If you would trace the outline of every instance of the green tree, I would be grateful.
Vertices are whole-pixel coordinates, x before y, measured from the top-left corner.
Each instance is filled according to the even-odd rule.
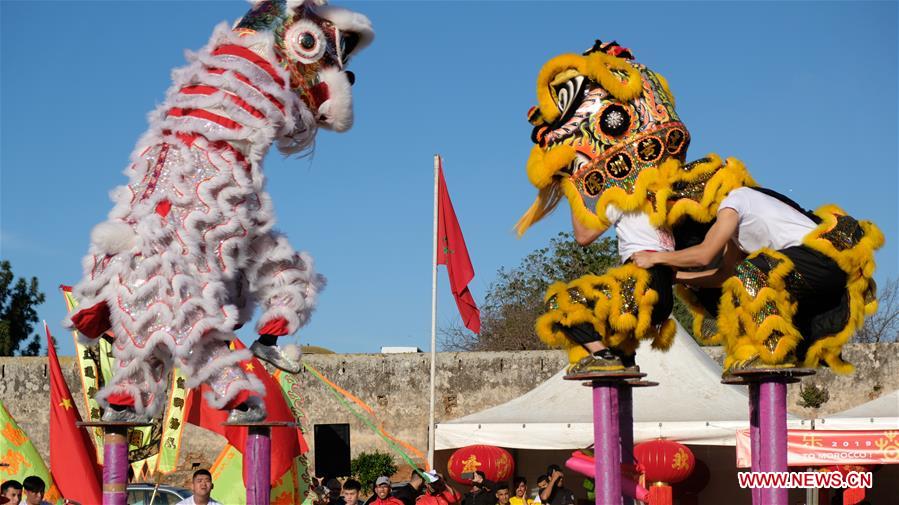
[[[22,356],[37,356],[41,350],[41,340],[38,334],[34,334],[29,338],[35,325],[38,321],[36,307],[45,301],[45,296],[38,288],[38,280],[33,276],[30,281],[20,277],[14,284],[14,275],[9,261],[3,260],[0,264],[0,356],[11,356],[17,353]]]
[[[396,473],[397,469],[390,454],[375,451],[371,453],[362,452],[355,458],[351,460],[351,475],[362,484],[363,491],[367,492],[372,489],[376,480],[380,476],[390,476]]]
[[[557,280],[569,281],[587,274],[601,275],[610,268],[619,264],[619,259],[616,240],[608,237],[602,238],[587,246],[581,246],[575,241],[571,232],[562,232],[550,240],[549,246],[537,250],[526,256],[518,266],[510,269],[499,268],[496,279],[490,286],[481,309],[481,335],[476,335],[460,325],[441,329],[443,346],[451,350],[474,351],[530,350],[547,348],[537,336],[533,326],[544,308],[543,297],[549,285]],[[686,307],[676,300],[674,314],[684,327],[689,329],[692,324],[692,317]]]

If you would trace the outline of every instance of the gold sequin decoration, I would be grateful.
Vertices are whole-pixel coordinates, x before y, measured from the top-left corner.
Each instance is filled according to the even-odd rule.
[[[834,227],[821,235],[821,237],[831,242],[836,249],[841,251],[849,249],[856,245],[863,235],[863,231],[856,220],[850,216],[837,216],[837,222]]]
[[[612,293],[611,288],[603,284],[601,284],[596,286],[596,289],[609,301],[612,297]]]
[[[716,171],[701,175],[698,179],[690,181],[678,181],[672,184],[672,194],[675,199],[687,198],[698,202],[702,200],[706,185],[711,178],[718,172]],[[682,167],[683,171],[688,172],[692,171],[695,167],[710,161],[707,157],[687,164]]]
[[[560,309],[559,308],[557,295],[552,295],[546,302],[545,307],[545,311],[548,312]]]
[[[568,288],[567,291],[571,302],[586,305],[588,304],[588,301],[578,288]]]
[[[761,309],[755,314],[753,319],[757,325],[761,325],[768,316],[774,315],[778,315],[778,310],[775,302],[771,301],[767,301]]]
[[[636,314],[638,310],[637,302],[635,297],[636,285],[636,279],[629,277],[621,283],[622,313],[629,313]]]
[[[771,333],[765,341],[764,346],[772,353],[774,353],[780,340],[783,336],[783,334],[776,330]]]
[[[869,304],[877,300],[877,287],[876,283],[874,279],[869,279],[867,287],[864,293],[864,303]]]
[[[707,317],[703,318],[700,329],[700,333],[703,340],[708,340],[717,335],[719,331],[717,321],[715,318]]]
[[[784,281],[788,291],[796,293],[802,290],[806,285],[805,279],[801,273],[795,270],[793,270],[785,277]]]
[[[750,261],[743,261],[736,267],[736,277],[740,280],[750,297],[756,297],[761,289],[768,286],[768,275]]]

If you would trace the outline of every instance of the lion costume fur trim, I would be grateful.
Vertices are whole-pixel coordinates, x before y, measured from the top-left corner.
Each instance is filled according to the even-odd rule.
[[[568,350],[570,363],[575,363],[588,354],[583,346],[568,338],[560,327],[570,327],[589,322],[598,334],[603,344],[629,355],[635,352],[641,340],[650,340],[653,348],[665,351],[672,345],[677,326],[671,318],[656,328],[651,321],[653,307],[658,300],[658,293],[650,288],[650,275],[648,271],[631,264],[627,264],[611,269],[604,275],[585,275],[568,283],[556,282],[549,287],[545,296],[547,311],[537,319],[535,330],[542,341],[549,346]]]
[[[662,183],[659,170],[654,167],[644,169],[637,177],[633,193],[629,193],[622,188],[614,187],[604,191],[597,202],[595,212],[588,209],[575,185],[569,177],[557,177],[559,171],[567,166],[575,157],[575,150],[569,146],[559,146],[549,150],[546,156],[538,147],[533,150],[528,163],[528,172],[532,181],[549,182],[540,188],[536,199],[528,210],[515,225],[518,236],[522,236],[528,228],[553,211],[564,196],[568,200],[575,218],[589,228],[605,232],[611,225],[606,215],[606,207],[612,203],[624,212],[642,211],[649,215],[651,223],[655,226],[662,226],[665,222],[664,208],[653,205],[650,196]]]
[[[558,79],[560,75],[564,76],[572,70],[597,82],[605,89],[616,98],[622,101],[629,101],[637,97],[642,93],[643,83],[639,70],[625,59],[598,52],[594,52],[586,56],[574,54],[562,54],[548,61],[540,70],[537,80],[537,92],[538,106],[545,121],[551,123],[560,118],[561,112],[556,104],[556,98],[551,84]]]
[[[528,177],[539,190],[537,198],[515,226],[518,237],[522,236],[528,228],[552,212],[561,200],[562,196],[566,197],[576,219],[589,228],[603,232],[611,226],[606,216],[606,207],[612,203],[624,212],[640,211],[646,213],[654,227],[673,226],[688,216],[699,222],[708,223],[716,217],[719,204],[731,191],[740,187],[753,187],[758,186],[743,163],[732,157],[724,161],[714,152],[701,161],[685,164],[674,158],[668,159],[658,167],[645,168],[638,175],[631,193],[619,187],[605,189],[592,210],[588,209],[571,178],[560,174],[575,157],[575,149],[563,144],[545,152],[536,146],[532,150],[527,166]],[[683,196],[684,187],[700,186],[688,192],[701,195],[699,200]]]
[[[686,216],[702,223],[711,222],[717,215],[719,204],[731,191],[740,187],[753,187],[757,185],[743,163],[735,158],[727,158],[724,163],[717,154],[711,153],[703,160],[688,164],[684,164],[675,159],[666,160],[660,168],[659,184],[654,187],[659,204],[660,211],[665,213],[665,222],[670,226],[676,225]],[[679,195],[678,186],[688,186],[702,184],[701,197],[697,200]]]
[[[796,305],[786,288],[786,278],[794,269],[794,263],[780,252],[765,248],[750,255],[744,262],[765,255],[776,260],[777,264],[767,274],[766,285],[762,286],[755,295],[750,294],[741,278],[735,275],[727,280],[722,287],[723,292],[720,303],[718,323],[720,332],[723,337],[727,354],[724,367],[728,369],[750,359],[757,354],[766,364],[775,365],[782,363],[789,354],[795,349],[802,338],[792,321],[797,309]],[[772,350],[765,345],[769,338],[776,338],[776,344]]]

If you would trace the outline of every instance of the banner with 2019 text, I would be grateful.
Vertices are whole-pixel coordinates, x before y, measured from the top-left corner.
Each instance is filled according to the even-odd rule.
[[[899,430],[838,431],[834,430],[788,430],[788,466],[801,466],[887,464],[899,464]],[[737,468],[747,468],[751,466],[751,443],[748,429],[737,430],[736,437]]]

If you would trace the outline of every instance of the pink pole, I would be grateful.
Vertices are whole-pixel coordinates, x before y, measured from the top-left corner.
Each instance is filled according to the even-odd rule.
[[[758,407],[760,449],[760,469],[764,472],[787,472],[787,437],[786,414],[786,385],[784,381],[773,378],[764,378],[759,386]],[[761,489],[761,503],[765,505],[788,505],[788,490],[784,488]]]
[[[759,403],[759,385],[756,383],[750,383],[748,388],[749,392],[750,422],[751,469],[752,473],[761,472],[760,459],[761,448],[760,446],[759,423],[759,413],[758,409]],[[752,502],[755,505],[759,505],[762,503],[761,498],[761,488],[751,488]]]
[[[594,423],[595,496],[595,505],[622,505],[621,472],[621,450],[619,438],[618,389],[615,385],[594,380],[592,384],[593,393]]]
[[[619,431],[621,443],[621,460],[622,464],[634,464],[633,449],[633,403],[632,405],[633,389],[629,386],[624,386],[618,390]]]
[[[127,427],[108,426],[105,428],[104,441],[103,492],[102,499],[103,505],[127,505],[127,477],[129,464],[128,455]]]
[[[620,433],[621,463],[624,465],[632,465],[634,462],[633,449],[633,406],[632,402],[633,392],[633,387],[626,385],[618,389],[619,435]],[[631,497],[636,493],[628,493],[623,491],[625,495],[624,504],[633,504]],[[626,479],[622,481],[622,486],[630,486],[632,482]]]
[[[249,426],[245,445],[244,460],[246,480],[246,489],[247,505],[269,505],[271,490],[270,484],[271,476],[271,449],[270,426]]]

